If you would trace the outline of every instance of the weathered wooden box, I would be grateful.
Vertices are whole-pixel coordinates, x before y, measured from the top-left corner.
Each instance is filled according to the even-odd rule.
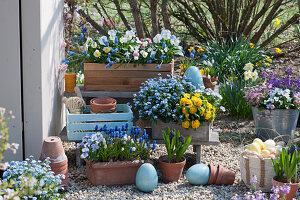
[[[86,135],[90,135],[96,133],[95,128],[96,124],[100,128],[105,124],[109,127],[113,128],[116,126],[120,127],[128,122],[129,126],[128,130],[130,131],[133,124],[132,119],[133,121],[133,114],[130,108],[127,104],[117,104],[117,112],[115,113],[92,114],[90,114],[90,106],[87,106],[87,108],[84,112],[84,114],[70,114],[67,108],[66,108],[67,128],[67,132],[68,140],[73,141],[80,141]]]
[[[90,63],[84,63],[84,90],[89,91],[109,91],[132,92],[138,92],[140,88],[141,84],[150,78],[154,78],[159,76],[159,73],[161,77],[166,78],[168,74],[174,74],[174,60],[171,64],[161,64],[161,68],[154,68],[160,64],[136,64],[132,63],[128,64],[114,64],[109,68],[105,68],[106,64]]]
[[[207,122],[205,122],[199,127],[198,127],[195,132],[194,129],[188,129],[188,130],[182,127],[181,124],[177,124],[173,122],[169,123],[165,123],[159,120],[157,120],[157,123],[153,122],[152,123],[152,139],[161,140],[163,140],[162,133],[163,130],[164,132],[168,126],[171,130],[176,129],[174,130],[179,130],[181,135],[185,138],[192,136],[192,140],[191,144],[197,145],[200,142],[204,142],[209,141],[209,136],[212,130],[211,124]]]

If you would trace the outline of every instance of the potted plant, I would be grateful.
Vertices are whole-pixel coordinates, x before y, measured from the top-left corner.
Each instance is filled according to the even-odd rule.
[[[278,186],[283,187],[281,186],[285,185],[289,186],[289,192],[283,196],[287,200],[292,200],[295,196],[300,186],[300,184],[297,180],[297,173],[298,165],[300,162],[300,155],[299,155],[295,145],[292,144],[287,150],[283,147],[281,154],[278,158],[274,159],[272,159],[272,165],[276,175],[277,176],[272,179],[273,186]],[[282,191],[279,197],[283,197]]]
[[[159,157],[159,163],[162,173],[164,182],[166,183],[170,182],[177,181],[180,179],[186,160],[184,156],[183,155],[187,149],[191,142],[192,138],[190,135],[186,140],[183,136],[181,136],[179,131],[177,130],[172,130],[172,131],[168,128],[162,133],[167,153],[167,155]]]
[[[145,162],[149,162],[151,152],[155,149],[156,144],[155,140],[152,146],[149,144],[148,137],[145,130],[141,134],[141,129],[132,127],[132,128],[128,135],[127,125],[120,128],[117,127],[109,129],[105,124],[102,128],[100,128],[98,133],[83,138],[81,143],[77,144],[81,151],[81,158],[86,160],[86,166],[87,176],[90,182],[94,185],[105,185],[109,186],[133,184],[135,183],[135,178],[138,168]]]
[[[200,70],[202,74],[203,78],[203,81],[205,88],[209,88],[213,90],[214,90],[216,85],[217,85],[218,79],[217,72],[215,68],[214,70],[213,64],[209,61],[203,60],[202,64],[201,65]]]
[[[294,138],[295,131],[299,114],[300,104],[300,89],[299,80],[292,77],[292,72],[289,68],[285,77],[277,78],[272,73],[263,75],[265,80],[264,82],[257,85],[246,87],[244,89],[246,101],[252,106],[253,117],[255,121],[256,133],[259,137],[266,139],[271,138],[278,136],[278,134],[282,135],[287,134]]]

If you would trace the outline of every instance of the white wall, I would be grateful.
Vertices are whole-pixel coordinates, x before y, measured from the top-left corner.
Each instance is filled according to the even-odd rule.
[[[22,20],[22,41],[23,63],[23,84],[24,114],[25,156],[34,155],[37,159],[41,153],[42,142],[44,138],[50,135],[58,135],[62,127],[63,115],[61,109],[61,98],[62,90],[58,88],[58,66],[62,58],[64,53],[60,46],[63,40],[63,0],[21,0]]]
[[[1,29],[0,34],[0,107],[5,107],[7,111],[12,110],[16,118],[8,123],[9,128],[10,142],[14,142],[20,144],[19,149],[15,155],[10,152],[5,152],[5,160],[22,160],[23,155],[22,148],[22,121],[21,98],[21,84],[20,51],[19,10],[19,0],[0,0],[0,25]]]

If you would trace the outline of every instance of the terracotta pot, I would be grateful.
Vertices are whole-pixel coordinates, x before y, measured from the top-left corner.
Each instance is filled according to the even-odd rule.
[[[300,183],[288,183],[280,182],[276,180],[276,178],[275,176],[272,180],[273,186],[280,186],[280,187],[286,184],[286,185],[290,186],[290,191],[289,193],[285,195],[285,199],[287,200],[291,200],[295,197],[300,186]],[[284,197],[283,196],[282,192],[280,192],[280,198]]]
[[[167,156],[161,156],[159,159],[159,164],[162,172],[163,180],[166,183],[177,181],[179,180],[182,174],[183,169],[186,163],[186,159],[183,157],[184,160],[178,163],[168,163],[167,160]]]
[[[207,77],[203,77],[203,81],[205,88],[211,88],[213,91],[215,89],[215,85],[212,83],[218,81],[218,77],[216,76],[213,77],[209,79]]]
[[[64,151],[61,139],[59,137],[55,136],[51,136],[46,138],[45,139],[43,143],[41,155],[40,160],[45,160],[48,156],[50,159],[50,165],[51,169],[55,174],[56,175],[60,174],[64,174],[66,179],[62,179],[62,185],[68,185],[68,159]]]
[[[235,173],[230,170],[227,169],[220,165],[218,165],[218,173],[217,178],[215,184],[218,185],[232,185],[234,183],[235,177]]]
[[[91,99],[90,103],[91,107],[91,113],[111,113],[116,112],[117,104],[117,103],[116,99],[111,98],[107,97],[97,97],[99,98],[95,98]]]
[[[208,166],[210,169],[210,175],[209,179],[208,184],[209,185],[215,184],[216,182],[217,177],[219,168],[213,165],[209,164]]]
[[[85,160],[86,162],[86,168],[87,176],[90,182],[94,185],[104,185],[111,186],[126,185],[135,184],[136,174],[139,168],[143,163],[141,162],[124,161],[108,162],[90,162],[89,160]],[[145,162],[150,162],[151,164],[150,160]]]
[[[72,93],[76,92],[74,90],[74,89],[76,86],[76,73],[65,73],[65,92]]]

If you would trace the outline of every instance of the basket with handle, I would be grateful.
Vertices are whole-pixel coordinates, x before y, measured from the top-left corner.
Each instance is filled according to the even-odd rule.
[[[260,190],[264,192],[270,192],[271,188],[273,187],[272,180],[275,175],[275,172],[272,165],[271,158],[264,158],[259,154],[255,152],[247,150],[244,146],[242,153],[241,152],[240,162],[241,176],[243,181],[246,185],[248,188],[252,187],[251,182],[251,180],[255,175],[257,179],[256,188],[256,190]],[[292,140],[291,136],[286,135],[282,135],[275,138],[273,139],[276,143],[280,141],[285,141],[286,145],[284,146],[288,146],[291,144]]]

